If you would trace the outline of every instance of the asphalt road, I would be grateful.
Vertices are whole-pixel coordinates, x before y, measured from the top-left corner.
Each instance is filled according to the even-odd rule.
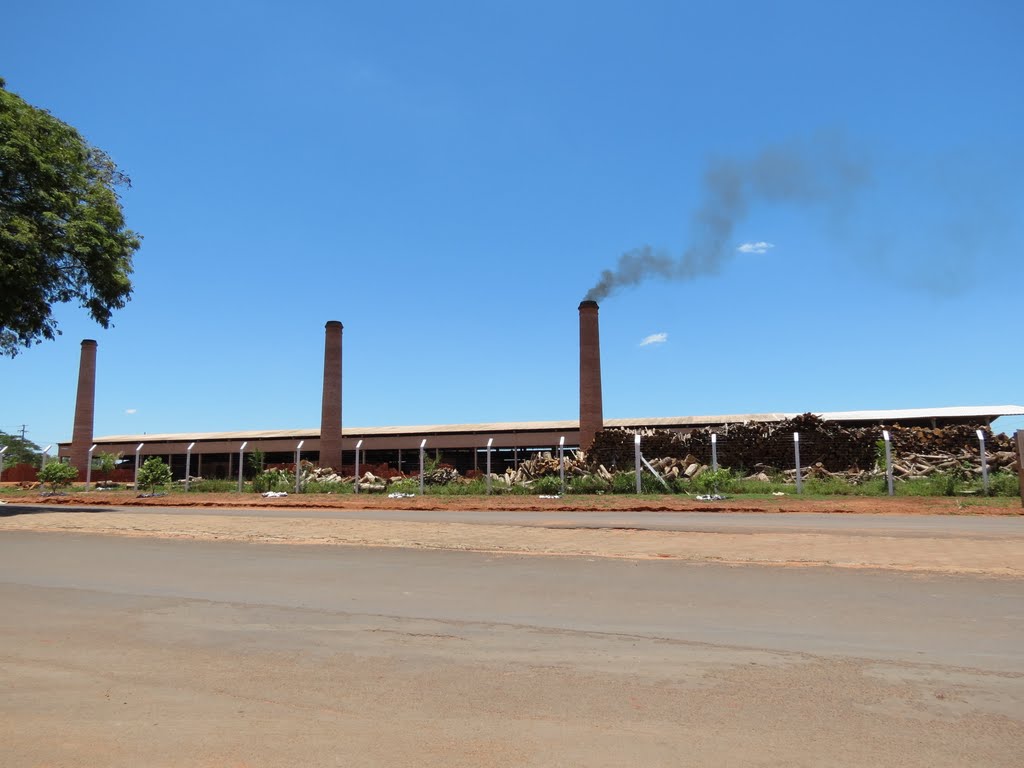
[[[264,545],[10,532],[0,536],[0,688],[0,745],[5,765],[742,765],[1019,765],[1024,746],[1024,585],[1021,581],[831,569],[734,567],[676,562],[487,555],[467,552]]]

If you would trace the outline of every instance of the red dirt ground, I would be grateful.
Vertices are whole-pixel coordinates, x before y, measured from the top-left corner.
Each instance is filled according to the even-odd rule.
[[[808,499],[789,496],[774,498],[739,498],[704,503],[687,496],[659,496],[603,495],[548,498],[520,495],[484,496],[417,496],[392,500],[380,494],[314,494],[268,499],[255,494],[219,493],[176,493],[144,499],[133,491],[73,491],[57,496],[43,496],[39,490],[4,493],[0,498],[7,503],[106,506],[166,506],[200,508],[232,507],[239,508],[341,509],[350,510],[377,509],[435,510],[604,511],[680,511],[774,513],[810,513],[1022,515],[1024,511],[1020,500],[1014,498],[898,497],[836,497]]]

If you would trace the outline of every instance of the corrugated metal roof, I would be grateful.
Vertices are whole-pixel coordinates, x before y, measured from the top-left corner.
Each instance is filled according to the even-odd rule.
[[[1024,415],[1024,407],[1011,405],[1001,406],[974,406],[902,409],[898,410],[871,410],[830,412],[821,414],[823,419],[834,421],[895,421],[912,419],[975,418],[996,418],[1002,416],[1015,416]]]
[[[502,422],[465,424],[359,427],[345,426],[345,437],[366,436],[424,436],[444,434],[468,434],[514,432],[550,432],[579,430],[579,420]],[[1024,415],[1024,407],[1013,405],[997,406],[974,406],[825,412],[817,414],[826,421],[859,421],[892,423],[904,420],[967,418],[983,419]],[[216,432],[116,435],[93,438],[95,443],[118,443],[240,440],[301,439],[319,439],[320,429],[297,429],[293,430],[257,430]],[[604,419],[606,427],[693,427],[752,421],[769,422],[795,417],[800,413],[763,413],[752,414]]]

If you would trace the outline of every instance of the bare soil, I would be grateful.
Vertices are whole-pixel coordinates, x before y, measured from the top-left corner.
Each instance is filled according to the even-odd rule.
[[[271,508],[360,510],[372,509],[472,511],[483,510],[550,511],[683,511],[768,513],[823,513],[959,515],[1023,515],[1022,500],[1010,498],[944,497],[835,497],[810,499],[790,495],[772,498],[739,498],[705,503],[683,495],[582,495],[551,498],[523,495],[459,496],[430,495],[393,499],[381,494],[307,494],[268,499],[252,493],[173,493],[145,498],[133,491],[72,491],[55,496],[45,495],[39,489],[22,492],[9,491],[0,498],[8,503],[107,506],[165,506],[203,508],[221,507],[262,509]]]
[[[640,559],[663,558],[700,562],[778,566],[823,566],[980,575],[1016,578],[1024,577],[1024,535],[996,536],[967,533],[904,532],[895,537],[883,526],[871,526],[871,515],[853,530],[661,530],[577,525],[572,511],[701,511],[711,513],[750,513],[752,524],[759,514],[785,512],[951,515],[963,514],[1020,515],[1020,506],[958,504],[956,499],[909,498],[769,499],[703,503],[679,497],[574,497],[570,499],[542,499],[534,497],[421,497],[389,499],[378,496],[328,495],[266,499],[250,494],[176,494],[144,499],[128,492],[73,493],[56,497],[28,496],[17,501],[24,504],[69,505],[68,512],[0,515],[0,530],[285,544],[440,549],[542,555]],[[360,519],[359,513],[372,509],[439,511],[517,510],[547,513],[527,522],[439,520],[404,520]],[[347,510],[354,514],[329,518],[310,514],[320,509]],[[218,508],[233,510],[232,514],[219,514]],[[189,509],[171,513],[166,507]]]

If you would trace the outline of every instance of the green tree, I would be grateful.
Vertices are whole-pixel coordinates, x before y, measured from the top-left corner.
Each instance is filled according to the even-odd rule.
[[[131,296],[132,257],[140,246],[140,236],[126,227],[117,188],[130,186],[130,181],[104,151],[90,145],[75,129],[10,92],[0,78],[0,354],[14,357],[20,349],[60,334],[51,311],[54,304],[77,302],[101,327],[108,328],[113,310],[123,308]]]
[[[99,452],[94,455],[92,461],[92,468],[99,475],[102,480],[107,480],[122,458],[122,454]]]
[[[172,476],[170,468],[159,457],[153,456],[145,461],[140,468],[138,474],[138,484],[144,490],[149,489],[152,493],[158,487],[164,486],[170,484],[172,480]]]
[[[70,486],[78,477],[78,470],[74,466],[58,461],[51,461],[39,471],[38,476],[39,481],[51,485],[51,493],[56,493],[62,487]]]
[[[3,468],[19,464],[28,464],[35,467],[40,466],[41,456],[41,450],[38,445],[19,436],[10,434],[0,431],[0,446],[8,446],[3,455]]]

